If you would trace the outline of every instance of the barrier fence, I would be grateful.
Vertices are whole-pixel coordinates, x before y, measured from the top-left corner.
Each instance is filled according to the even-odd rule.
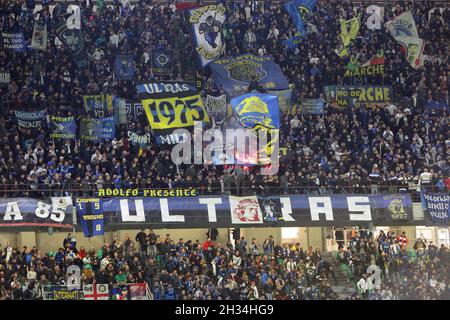
[[[420,201],[420,191],[449,193],[448,189],[430,185],[431,186],[407,185],[374,184],[366,185],[338,185],[332,187],[326,186],[305,186],[297,185],[284,187],[273,185],[276,183],[263,183],[256,185],[245,182],[239,186],[223,187],[218,181],[215,185],[201,184],[183,183],[182,189],[195,189],[197,195],[294,195],[298,194],[317,195],[348,194],[377,194],[400,193],[409,193],[415,202]],[[177,188],[159,188],[149,187],[146,183],[128,185],[121,188],[116,188],[110,185],[98,185],[94,183],[86,183],[81,186],[78,184],[57,185],[53,186],[46,184],[4,184],[0,185],[0,198],[4,198],[21,197],[25,196],[38,198],[43,197],[59,197],[63,196],[86,197],[92,197],[101,196],[98,191],[105,188],[114,189],[169,190],[173,190]]]

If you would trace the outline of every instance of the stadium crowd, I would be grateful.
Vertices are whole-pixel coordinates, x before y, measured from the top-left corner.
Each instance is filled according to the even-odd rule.
[[[7,245],[0,255],[0,299],[43,299],[43,289],[50,291],[51,286],[73,286],[96,283],[108,284],[111,292],[124,287],[128,283],[148,283],[155,300],[218,300],[222,299],[243,300],[325,300],[346,298],[334,291],[334,285],[347,285],[337,282],[333,263],[323,258],[319,249],[303,248],[300,243],[277,244],[271,235],[261,244],[238,237],[233,245],[230,241],[224,246],[208,238],[205,242],[177,240],[172,239],[169,234],[162,238],[150,229],[147,233],[143,229],[133,239],[127,234],[122,241],[116,238],[111,244],[106,243],[100,250],[77,248],[75,240],[69,235],[57,252],[43,252],[35,247],[18,249]],[[339,248],[335,259],[348,267],[349,281],[355,283],[355,292],[346,299],[392,300],[419,299],[450,299],[449,275],[450,259],[448,249],[442,245],[439,249],[419,238],[411,251],[406,249],[407,237],[403,234],[396,237],[382,232],[375,238],[372,233],[356,233],[350,241]],[[81,269],[81,279],[77,280],[69,268],[74,265]]]
[[[385,234],[382,230],[377,237],[372,233],[356,233],[345,246],[341,245],[336,257],[342,269],[346,271],[350,282],[354,283],[357,290],[349,299],[388,300],[437,300],[441,299],[448,300],[450,296],[450,281],[449,277],[450,259],[450,252],[443,244],[438,248],[434,243],[428,243],[423,236],[418,238],[411,251],[407,249],[408,240],[404,232],[400,235],[396,236],[392,233]]]
[[[386,54],[385,75],[380,78],[362,78],[360,84],[382,83],[393,86],[398,98],[388,104],[344,110],[327,107],[323,115],[303,115],[301,110],[282,116],[280,147],[288,150],[281,158],[277,176],[260,176],[250,168],[203,165],[177,168],[170,160],[170,151],[162,149],[155,143],[141,154],[127,139],[127,129],[136,129],[139,133],[151,132],[144,116],[141,122],[118,126],[115,140],[96,143],[79,140],[50,140],[48,126],[42,126],[40,130],[19,130],[13,110],[34,110],[46,107],[49,114],[79,117],[83,109],[82,94],[110,93],[125,98],[135,98],[135,84],[167,78],[152,76],[149,59],[152,49],[162,45],[175,49],[177,60],[172,80],[191,80],[198,71],[202,82],[202,94],[220,95],[224,91],[215,85],[208,69],[196,70],[192,62],[195,53],[185,13],[175,9],[174,3],[153,6],[151,1],[140,1],[133,7],[126,1],[114,1],[114,5],[105,5],[104,1],[80,1],[86,48],[90,57],[86,70],[77,69],[67,49],[55,37],[55,27],[66,12],[66,3],[46,1],[38,18],[47,24],[49,39],[46,52],[27,49],[24,54],[0,48],[0,70],[10,70],[11,84],[0,84],[0,195],[4,197],[47,195],[50,188],[53,195],[69,194],[68,189],[80,190],[73,195],[92,195],[95,188],[171,188],[183,186],[198,187],[202,193],[230,192],[235,193],[347,192],[416,191],[422,187],[444,192],[450,188],[449,169],[448,111],[433,113],[427,112],[426,103],[431,100],[448,100],[448,30],[449,12],[447,8],[439,14],[428,14],[433,7],[432,1],[387,3],[385,21],[411,8],[420,37],[426,39],[424,68],[414,71],[401,55],[398,45],[385,29],[369,32],[364,22],[367,18],[365,8],[353,6],[349,1],[318,1],[317,9],[308,22],[317,26],[317,32],[310,32],[295,50],[288,50],[281,42],[295,32],[295,26],[281,5],[271,6],[271,1],[220,1],[227,7],[228,17],[223,30],[227,55],[236,55],[248,52],[257,55],[272,55],[288,79],[293,89],[293,105],[297,106],[303,98],[320,98],[323,86],[349,82],[342,77],[347,61],[338,57],[334,51],[338,42],[339,18],[350,18],[361,12],[363,16],[359,35],[352,48],[361,61],[366,61],[382,48]],[[0,0],[0,26],[3,31],[13,32],[22,31],[28,44],[33,33],[35,1]],[[113,74],[116,53],[134,53],[137,64],[135,79],[131,81],[117,81]]]

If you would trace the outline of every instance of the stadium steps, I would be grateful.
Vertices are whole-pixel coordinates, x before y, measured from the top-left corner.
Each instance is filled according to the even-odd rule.
[[[334,285],[334,278],[329,279],[333,289],[338,295],[338,299],[344,299],[356,292],[353,283],[349,280],[348,273],[346,267],[339,264],[335,258],[335,253],[329,252],[322,253],[322,257],[325,261],[329,262],[332,266],[338,282],[337,286]]]

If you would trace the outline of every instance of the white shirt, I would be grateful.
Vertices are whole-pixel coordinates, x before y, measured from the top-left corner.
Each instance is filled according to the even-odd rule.
[[[35,280],[37,275],[36,276],[36,272],[34,271],[28,271],[27,275],[27,279],[30,280]]]
[[[110,40],[111,44],[112,44],[116,47],[118,47],[119,39],[118,35],[114,34],[110,36]]]
[[[429,172],[423,172],[424,173],[421,173],[420,177],[420,181],[421,185],[423,183],[427,183],[425,184],[431,183],[432,174]]]
[[[365,293],[367,290],[367,281],[363,278],[362,278],[358,281],[357,286],[361,293]]]
[[[300,120],[295,118],[293,118],[290,122],[291,127],[294,128],[298,128],[300,125]]]

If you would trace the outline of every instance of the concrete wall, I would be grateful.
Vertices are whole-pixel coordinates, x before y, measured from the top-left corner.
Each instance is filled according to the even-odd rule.
[[[319,227],[300,227],[296,238],[283,241],[281,228],[245,228],[241,229],[241,236],[243,236],[249,241],[254,237],[260,245],[271,234],[276,242],[284,243],[299,242],[304,249],[310,246],[325,251],[326,249],[325,228]],[[54,232],[51,236],[46,232],[25,232],[17,233],[0,231],[0,249],[4,248],[8,242],[20,248],[25,245],[29,247],[35,246],[44,251],[54,251],[63,246],[63,241],[68,232]],[[98,236],[90,239],[84,237],[82,232],[71,233],[77,241],[77,247],[83,246],[87,249],[92,248],[99,249],[105,242],[111,243],[116,235],[122,241],[127,234],[134,240],[135,236],[141,230],[123,230],[119,231],[107,231],[103,237]],[[167,233],[176,241],[181,238],[194,241],[198,239],[201,242],[205,242],[207,229],[155,229],[154,231],[162,237],[165,237]],[[416,239],[416,226],[401,226],[399,227],[390,227],[389,230],[405,231],[409,241],[409,248],[412,248]],[[229,229],[220,227],[217,242],[225,245],[228,240],[228,235]],[[435,232],[437,238],[437,228]]]
[[[37,232],[36,238],[37,247],[45,251],[56,251],[58,248],[63,247],[63,241],[66,236],[68,232],[56,232],[50,235],[46,232]],[[77,239],[77,248],[83,246],[87,249],[92,247],[96,249],[101,248],[105,242],[111,242],[111,233],[106,231],[104,237],[98,236],[90,238],[85,238],[82,232],[77,232],[75,233],[71,232],[73,238]]]
[[[241,236],[244,236],[246,240],[250,243],[251,239],[254,238],[256,239],[257,243],[262,244],[266,238],[267,238],[271,235],[273,236],[275,243],[279,242],[281,243],[282,241],[281,228],[244,228],[246,229],[241,229]]]
[[[63,246],[63,241],[69,231],[65,232],[55,232],[50,235],[46,232],[28,232],[14,233],[0,232],[0,243],[4,248],[9,242],[16,246],[22,247],[24,244],[30,247],[35,246],[44,251],[54,251]],[[135,236],[140,230],[131,230],[107,231],[103,237],[97,236],[90,239],[84,237],[83,232],[71,232],[73,237],[77,240],[77,247],[83,246],[87,249],[92,247],[96,249],[100,248],[105,242],[111,243],[116,235],[122,241],[127,234],[134,240]],[[204,242],[207,238],[207,229],[155,229],[154,231],[162,237],[165,237],[167,233],[177,242],[179,238],[183,238],[186,242],[188,240]],[[247,228],[241,230],[241,236],[244,236],[248,241],[255,237],[260,244],[270,235],[274,236],[274,240],[282,242],[280,228]],[[218,228],[219,233],[216,241],[224,245],[228,240],[229,228]]]
[[[312,247],[314,249],[319,248],[322,252],[325,248],[325,242],[324,238],[325,236],[325,232],[324,228],[320,227],[308,227],[307,230],[307,245],[308,247]]]
[[[0,250],[3,250],[4,246],[5,248],[9,241],[9,243],[14,246],[17,246],[17,234],[12,232],[0,232]]]

